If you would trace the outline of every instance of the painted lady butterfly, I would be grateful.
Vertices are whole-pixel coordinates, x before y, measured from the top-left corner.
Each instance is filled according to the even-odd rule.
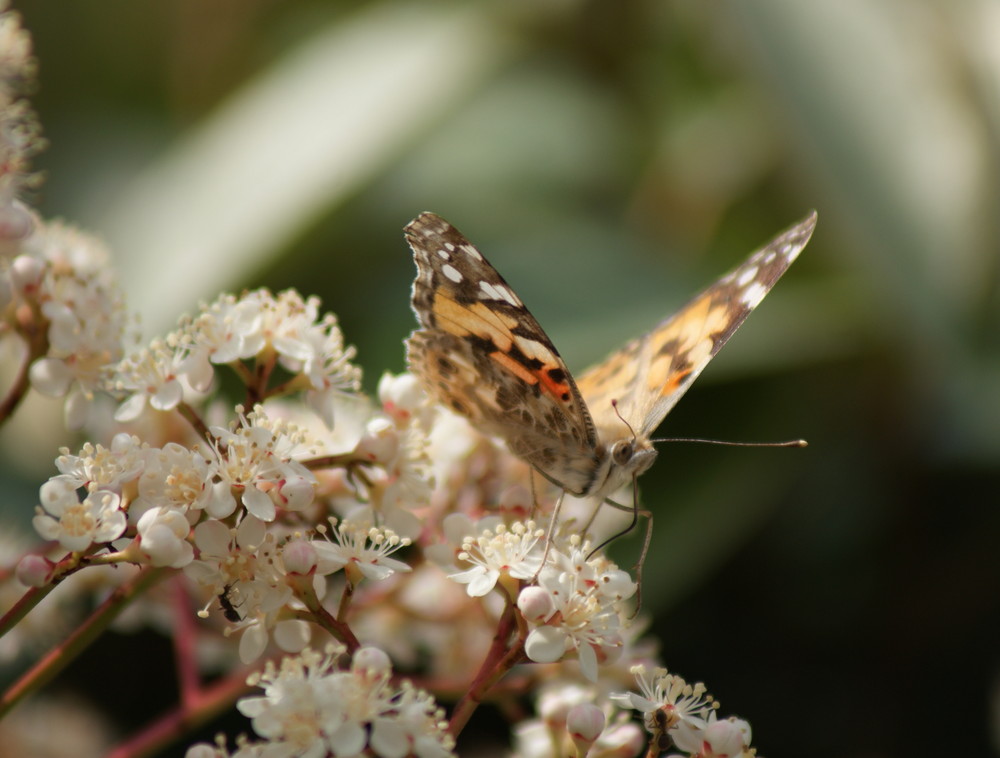
[[[481,432],[504,439],[510,449],[553,483],[573,495],[606,498],[649,468],[657,455],[649,437],[685,391],[777,281],[810,239],[817,219],[815,211],[755,253],[645,335],[630,342],[575,380],[542,328],[506,282],[469,241],[445,220],[430,212],[419,215],[404,230],[418,269],[411,302],[421,326],[408,340],[408,363],[434,399],[468,418]]]

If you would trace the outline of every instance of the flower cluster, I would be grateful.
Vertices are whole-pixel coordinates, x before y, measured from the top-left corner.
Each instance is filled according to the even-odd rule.
[[[315,297],[304,299],[294,290],[274,295],[264,288],[237,296],[221,295],[214,303],[203,305],[196,317],[182,319],[177,330],[124,358],[108,372],[107,388],[125,399],[115,415],[119,422],[135,420],[148,405],[161,412],[176,409],[188,392],[203,392],[211,387],[216,365],[229,365],[242,374],[261,401],[269,396],[305,390],[308,404],[331,426],[336,397],[345,391],[357,391],[361,372],[350,363],[356,351],[346,346],[334,315],[319,315],[319,301]],[[287,383],[266,393],[254,380],[259,377],[268,378],[276,364],[293,375]],[[253,359],[257,364],[256,376],[252,378],[245,362]]]
[[[360,372],[335,318],[313,297],[262,289],[220,297],[140,347],[101,242],[65,225],[38,220],[19,197],[32,180],[27,165],[41,140],[22,93],[33,71],[29,39],[0,0],[0,337],[24,348],[13,386],[0,406],[0,422],[8,420],[29,388],[65,399],[66,421],[95,439],[56,457],[56,472],[40,488],[32,526],[46,544],[25,554],[0,585],[0,658],[27,653],[35,623],[53,627],[51,613],[24,614],[53,591],[99,602],[86,629],[104,628],[131,602],[128,623],[158,626],[170,612],[186,705],[209,712],[231,704],[250,720],[255,736],[190,747],[188,758],[448,757],[479,704],[494,699],[517,720],[512,729],[513,754],[527,758],[572,755],[614,758],[674,751],[699,758],[753,755],[747,722],[717,717],[718,704],[704,691],[659,667],[654,647],[639,638],[636,579],[593,546],[619,530],[601,518],[628,516],[592,502],[565,497],[498,442],[482,435],[466,420],[430,403],[414,375],[383,375],[373,399],[360,393]],[[9,708],[85,645],[81,635],[49,655],[2,699]],[[190,717],[151,725],[145,735],[158,740],[203,716],[195,711]],[[201,687],[201,672],[211,671],[220,686]],[[237,699],[246,681],[263,693]],[[638,692],[622,692],[633,676]]]
[[[8,242],[24,239],[30,232],[34,223],[31,211],[18,199],[21,194],[36,183],[36,178],[29,171],[29,161],[43,146],[36,116],[24,96],[33,83],[36,65],[32,55],[31,38],[21,26],[17,16],[8,11],[8,1],[4,0],[0,4],[0,166],[4,167],[0,173],[0,247],[6,247]]]
[[[269,662],[262,673],[251,676],[247,683],[261,686],[265,694],[240,699],[238,710],[251,719],[254,730],[263,739],[255,743],[242,739],[236,752],[230,754],[223,745],[194,745],[187,751],[187,758],[212,758],[226,756],[297,756],[301,758],[372,755],[382,758],[446,758],[453,755],[454,741],[446,730],[444,715],[429,694],[412,686],[408,681],[393,684],[391,662],[383,651],[370,647],[358,649],[353,655],[349,667],[343,669],[337,662],[344,657],[345,647],[330,644],[323,655],[307,648],[298,656],[284,658],[278,668]]]
[[[639,711],[643,715],[645,727],[653,737],[652,743],[665,747],[672,744],[676,749],[693,756],[725,756],[749,758],[755,754],[751,746],[751,727],[746,721],[733,717],[722,720],[717,718],[718,703],[709,695],[703,684],[690,685],[684,679],[660,667],[650,671],[644,665],[636,665],[633,670],[640,693],[628,692],[614,695],[613,700],[621,706]]]

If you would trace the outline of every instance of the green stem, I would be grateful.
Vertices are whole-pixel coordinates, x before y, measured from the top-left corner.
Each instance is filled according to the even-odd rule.
[[[129,603],[166,574],[166,569],[152,569],[144,569],[137,577],[114,591],[68,639],[47,654],[0,697],[0,720],[22,700],[44,686],[85,650],[101,634]]]

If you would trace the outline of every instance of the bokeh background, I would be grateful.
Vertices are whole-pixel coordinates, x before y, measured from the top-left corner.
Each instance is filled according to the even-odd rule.
[[[1000,734],[1000,5],[990,0],[484,0],[480,2],[322,2],[315,0],[162,0],[140,3],[15,1],[35,39],[41,84],[34,100],[51,145],[37,163],[48,175],[35,200],[46,217],[63,216],[107,238],[148,335],[163,331],[199,299],[248,286],[297,287],[337,313],[372,387],[382,371],[403,369],[402,341],[414,325],[407,301],[414,268],[400,228],[418,212],[431,209],[451,220],[487,253],[546,328],[571,367],[580,369],[657,321],[774,234],[816,207],[820,224],[806,252],[665,422],[660,433],[740,440],[809,439],[806,450],[735,449],[669,444],[642,483],[644,503],[657,514],[642,592],[670,669],[707,683],[724,710],[748,718],[763,756],[855,757],[997,754]],[[4,519],[24,529],[59,444],[74,445],[51,406],[32,402],[4,434]],[[123,681],[105,667],[117,647],[80,662],[57,687],[74,687],[123,734],[170,705],[171,685],[154,679],[152,662],[141,699],[118,692]],[[620,545],[625,562],[639,537]]]

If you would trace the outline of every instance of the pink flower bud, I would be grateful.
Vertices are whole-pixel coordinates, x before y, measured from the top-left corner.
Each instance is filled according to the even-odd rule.
[[[566,728],[582,755],[600,735],[606,726],[606,718],[604,712],[598,707],[589,703],[580,703],[570,709],[567,715]]]
[[[316,568],[318,561],[318,555],[314,546],[308,540],[296,539],[287,543],[282,550],[282,556],[285,568],[289,573],[307,575]]]
[[[30,587],[42,587],[49,583],[52,568],[54,564],[42,556],[38,555],[27,555],[18,562],[16,569],[17,579],[24,585]]]
[[[46,268],[45,264],[41,261],[28,255],[19,255],[10,264],[10,278],[13,288],[22,295],[31,294],[36,290],[43,280]]]
[[[555,605],[553,599],[548,591],[540,587],[530,586],[523,589],[518,595],[517,604],[523,616],[527,621],[537,623],[545,623],[555,611]]]

